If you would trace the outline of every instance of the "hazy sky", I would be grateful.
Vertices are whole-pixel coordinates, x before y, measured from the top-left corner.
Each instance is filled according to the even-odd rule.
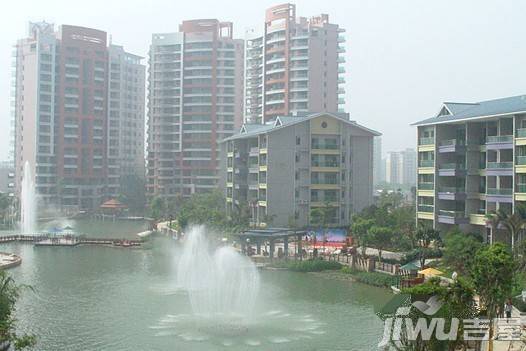
[[[435,114],[443,101],[477,101],[499,97],[526,94],[526,27],[524,23],[526,1],[402,0],[296,0],[297,15],[306,17],[327,12],[331,21],[346,29],[346,81],[346,108],[354,120],[383,133],[383,152],[415,146],[415,129],[408,124]],[[11,49],[17,38],[25,36],[27,32],[27,22],[44,20],[58,24],[80,25],[104,30],[111,34],[114,43],[124,46],[129,51],[146,57],[152,33],[177,31],[179,23],[184,19],[211,18],[234,22],[234,35],[242,39],[245,28],[263,24],[265,8],[282,2],[278,1],[202,0],[185,1],[165,0],[86,0],[82,1],[48,0],[42,1],[12,0],[3,5],[0,36],[0,83],[0,160],[7,158],[9,127],[9,100]]]

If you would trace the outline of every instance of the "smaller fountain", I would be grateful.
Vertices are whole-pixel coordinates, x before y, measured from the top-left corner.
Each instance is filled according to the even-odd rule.
[[[32,171],[31,166],[27,160],[24,165],[24,171],[21,188],[20,206],[21,220],[21,233],[25,233],[30,234],[35,232],[36,228],[36,194]]]

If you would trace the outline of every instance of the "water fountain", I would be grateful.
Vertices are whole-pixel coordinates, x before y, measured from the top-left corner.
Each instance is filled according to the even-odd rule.
[[[34,233],[36,229],[36,194],[34,182],[32,172],[31,166],[27,160],[24,166],[24,172],[22,181],[21,192],[20,205],[21,217],[21,233]]]
[[[205,227],[197,226],[191,229],[185,238],[183,252],[178,265],[178,285],[188,293],[193,312],[197,315],[206,316],[234,316],[245,319],[251,317],[257,298],[259,287],[259,274],[253,262],[248,258],[236,252],[233,247],[223,246],[212,251],[205,235]]]
[[[324,324],[309,314],[294,314],[281,310],[274,300],[269,304],[262,301],[267,290],[259,294],[260,275],[254,264],[249,258],[238,253],[232,247],[224,246],[213,249],[206,237],[206,229],[202,226],[197,226],[188,231],[177,265],[177,292],[182,290],[188,298],[193,313],[185,313],[181,311],[163,316],[156,325],[149,326],[156,331],[155,336],[162,337],[174,336],[185,342],[208,342],[213,349],[227,347],[235,350],[261,346],[270,349],[265,344],[279,344],[311,339],[326,332],[321,329]],[[164,295],[172,295],[172,290],[163,288],[159,291]],[[176,293],[177,301],[182,298]]]

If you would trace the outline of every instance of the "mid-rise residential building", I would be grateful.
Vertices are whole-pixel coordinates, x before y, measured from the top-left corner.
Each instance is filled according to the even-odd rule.
[[[324,14],[310,18],[296,17],[296,6],[292,4],[283,4],[269,8],[266,12],[264,24],[259,28],[252,29],[246,32],[245,65],[245,118],[248,123],[264,123],[280,115],[289,115],[311,111],[342,112],[344,104],[344,72],[345,52],[343,30],[336,24],[330,23],[328,15]]]
[[[179,32],[153,35],[149,56],[149,91],[147,165],[147,191],[149,196],[188,196],[194,193],[205,192],[218,187],[219,153],[218,142],[234,133],[242,125],[243,87],[243,40],[232,39],[232,23],[212,19],[198,20],[185,21],[180,25]]]
[[[311,222],[311,214],[314,209],[322,209],[330,212],[332,225],[346,225],[350,223],[351,215],[372,204],[373,198],[373,137],[381,134],[350,121],[348,114],[326,113],[313,113],[299,116],[279,116],[274,121],[263,124],[244,124],[239,133],[224,140],[222,144],[222,187],[225,192],[228,213],[234,217],[244,205],[250,207],[253,225],[262,226],[308,226]]]
[[[415,123],[418,129],[418,156],[417,215],[418,221],[431,225],[445,232],[454,227],[459,227],[465,231],[481,233],[490,242],[495,239],[502,239],[501,229],[493,228],[485,216],[498,210],[512,213],[517,205],[525,203],[526,199],[526,95],[472,103],[461,103],[445,102],[436,116]]]
[[[106,33],[100,30],[68,25],[60,26],[57,32],[49,22],[30,23],[28,37],[18,41],[15,48],[14,102],[15,138],[15,162],[16,188],[19,193],[25,162],[32,166],[37,193],[42,201],[59,207],[74,210],[88,210],[96,208],[108,195],[108,163],[109,131],[108,127],[109,57]],[[142,101],[138,95],[135,104],[138,110],[143,112]],[[142,130],[143,125],[137,125],[137,129]]]
[[[385,167],[386,181],[389,183],[398,185],[413,186],[416,184],[416,151],[409,148],[403,151],[393,152],[388,152],[387,157],[385,160]]]

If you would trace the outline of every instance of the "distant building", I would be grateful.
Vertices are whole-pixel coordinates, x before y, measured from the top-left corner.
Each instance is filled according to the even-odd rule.
[[[392,184],[408,186],[415,186],[416,182],[416,150],[407,148],[406,150],[397,152],[389,152],[385,162],[386,181]]]
[[[113,149],[113,143],[119,140],[108,127],[109,120],[113,123],[114,117],[108,118],[108,110],[118,112],[123,124],[119,131],[127,133],[140,133],[144,128],[140,121],[145,106],[139,91],[121,91],[141,85],[140,76],[144,69],[121,75],[120,79],[135,78],[124,85],[118,85],[117,73],[108,67],[112,59],[108,48],[106,32],[95,29],[68,25],[60,26],[56,32],[52,23],[30,23],[28,37],[18,40],[14,52],[15,67],[14,81],[14,156],[16,193],[20,191],[24,164],[28,162],[33,170],[37,192],[44,203],[74,210],[91,210],[98,207],[106,198],[116,194],[116,189],[109,191],[114,184],[109,183],[108,161]],[[134,128],[127,124],[128,118],[138,118]]]
[[[343,54],[345,53],[343,30],[336,24],[330,23],[328,15],[324,14],[310,18],[296,17],[296,5],[287,3],[269,8],[265,13],[265,22],[259,27],[246,32],[245,64],[245,118],[248,123],[264,123],[280,115],[290,115],[312,111],[343,112],[345,91],[343,86],[345,81],[343,76],[345,72],[343,65],[345,61]]]
[[[218,187],[219,157],[218,141],[232,135],[241,125],[243,117],[243,40],[233,38],[233,26],[231,22],[221,22],[215,19],[183,21],[176,33],[153,34],[149,55],[150,63],[148,93],[149,103],[148,118],[147,171],[147,193],[150,198],[155,196],[172,197],[179,195],[185,196],[210,191]]]
[[[486,215],[499,210],[510,214],[514,212],[518,205],[526,205],[526,95],[523,95],[473,103],[461,103],[445,102],[436,115],[416,123],[418,130],[418,160],[417,217],[418,221],[431,225],[445,233],[452,228],[459,228],[468,232],[478,232],[490,242],[497,240],[509,241],[508,234],[501,228],[494,229],[487,221]]]
[[[386,177],[386,182],[393,184],[401,184],[402,177],[401,156],[399,152],[388,152],[387,157],[385,161]]]
[[[0,163],[0,193],[7,194],[10,196],[14,196],[15,186],[14,181],[15,183],[15,177],[14,166],[11,161],[4,161]]]
[[[228,213],[234,217],[241,206],[250,206],[253,222],[257,226],[285,226],[289,225],[304,226],[311,224],[311,210],[328,207],[332,225],[349,225],[351,215],[372,204],[373,200],[373,137],[380,134],[349,120],[348,114],[316,113],[310,115],[277,117],[275,121],[264,124],[244,124],[239,133],[224,140],[221,145],[222,161],[221,183],[225,193]]]
[[[385,181],[385,168],[383,164],[382,153],[382,140],[380,136],[374,137],[373,150],[373,183],[375,186],[380,183]]]

